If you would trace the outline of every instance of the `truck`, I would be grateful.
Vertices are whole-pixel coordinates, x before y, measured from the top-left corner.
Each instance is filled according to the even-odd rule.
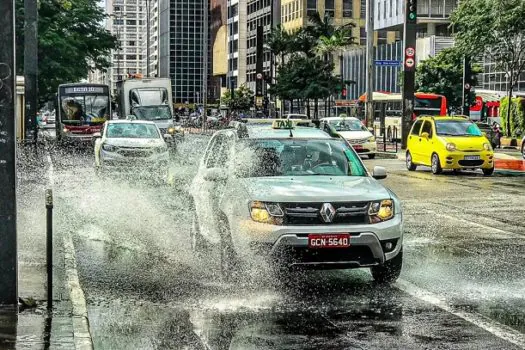
[[[153,121],[159,128],[163,135],[170,134],[175,139],[180,139],[183,135],[183,131],[180,125],[175,125],[173,115],[171,79],[167,78],[134,78],[117,82],[117,99],[119,115],[119,119],[129,119],[131,115],[133,119]]]

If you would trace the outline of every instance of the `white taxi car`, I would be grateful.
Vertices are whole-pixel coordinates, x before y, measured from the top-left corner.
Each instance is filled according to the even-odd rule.
[[[95,166],[97,172],[106,169],[117,170],[142,169],[147,170],[160,177],[167,176],[168,168],[169,152],[165,139],[171,139],[171,135],[162,135],[158,127],[154,122],[139,120],[112,120],[105,123],[100,133],[94,134],[95,140],[94,146]]]
[[[328,124],[333,127],[336,131],[350,143],[358,154],[363,155],[367,155],[371,160],[375,157],[377,150],[377,144],[376,139],[372,133],[364,126],[360,120],[354,117],[330,117],[321,119],[321,124]]]
[[[342,137],[330,135],[318,128],[295,126],[295,121],[282,119],[268,125],[231,124],[232,128],[216,132],[210,141],[190,189],[192,198],[193,220],[190,238],[193,248],[197,251],[206,247],[217,247],[221,253],[221,271],[227,279],[238,264],[253,261],[254,257],[265,256],[280,266],[314,268],[371,268],[372,275],[377,281],[390,282],[398,278],[402,267],[403,219],[400,201],[393,192],[376,180],[386,178],[386,170],[376,166],[372,174],[367,171],[358,155]]]

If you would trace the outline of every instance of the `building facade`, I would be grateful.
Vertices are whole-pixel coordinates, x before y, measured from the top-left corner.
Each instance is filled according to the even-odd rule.
[[[141,45],[144,26],[143,15],[145,8],[142,1],[132,0],[106,0],[106,11],[110,16],[106,22],[106,29],[116,36],[119,43],[119,49],[112,50],[110,60],[111,66],[108,70],[102,77],[102,82],[111,86],[112,91],[116,91],[116,83],[120,78],[125,78],[127,74],[134,74],[143,73],[143,49]]]
[[[204,61],[205,57],[204,50],[204,5],[208,6],[208,0],[160,0],[159,8],[159,77],[172,78],[173,102],[177,105],[203,103],[203,82],[208,76],[204,71]]]
[[[227,41],[228,53],[227,57],[228,63],[227,82],[227,86],[230,90],[236,88],[246,83],[247,59],[247,0],[227,0],[227,13],[228,17],[227,22],[228,27],[227,32]]]
[[[143,24],[141,42],[143,62],[142,69],[145,77],[148,71],[147,46],[148,46],[147,33],[148,32],[147,27],[149,24],[150,32],[149,46],[150,50],[149,55],[149,72],[151,77],[155,77],[159,75],[159,67],[158,63],[159,51],[159,0],[139,0],[142,2],[144,11],[142,15],[142,22]],[[149,8],[149,23],[147,13]]]
[[[228,46],[228,4],[227,0],[210,0],[210,27],[209,25],[210,34],[209,38],[210,42],[210,59],[211,75],[209,79],[208,89],[209,101],[219,101],[225,91],[227,86],[228,62],[227,50]]]

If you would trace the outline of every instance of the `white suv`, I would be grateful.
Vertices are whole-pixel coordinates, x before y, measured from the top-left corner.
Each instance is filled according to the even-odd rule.
[[[272,125],[250,127],[240,123],[237,128],[217,132],[210,141],[190,189],[194,207],[191,241],[194,249],[206,246],[221,247],[221,270],[227,278],[237,262],[252,261],[254,256],[267,256],[280,265],[310,268],[349,268],[370,267],[375,280],[386,282],[394,281],[399,276],[402,266],[403,220],[400,202],[394,193],[377,181],[386,177],[385,168],[376,167],[372,175],[368,173],[359,157],[344,139],[330,135],[316,128],[294,127],[293,120],[278,120]]]

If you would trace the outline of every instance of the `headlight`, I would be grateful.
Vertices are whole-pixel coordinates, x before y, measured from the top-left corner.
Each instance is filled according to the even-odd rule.
[[[70,131],[66,128],[64,128],[63,131],[63,133],[67,133]]]
[[[176,131],[177,130],[173,127],[169,127],[167,131],[169,135],[170,134],[174,134]]]
[[[250,203],[250,212],[252,220],[262,223],[266,223],[276,225],[280,225],[283,223],[283,219],[284,214],[279,204],[273,203],[265,203],[263,202],[255,201]]]
[[[376,140],[377,139],[373,136],[370,137],[366,140],[369,142],[375,142]]]
[[[456,150],[456,145],[453,143],[448,143],[446,144],[446,148],[448,151],[452,151],[451,152]]]
[[[115,152],[117,149],[118,148],[112,145],[107,144],[103,144],[102,147],[102,149],[108,152]]]
[[[484,143],[483,145],[484,149],[488,151],[492,151],[492,148],[490,144],[488,143]]]
[[[394,217],[394,202],[391,200],[385,200],[378,202],[372,202],[369,209],[369,214],[371,223],[376,223],[389,220]]]

